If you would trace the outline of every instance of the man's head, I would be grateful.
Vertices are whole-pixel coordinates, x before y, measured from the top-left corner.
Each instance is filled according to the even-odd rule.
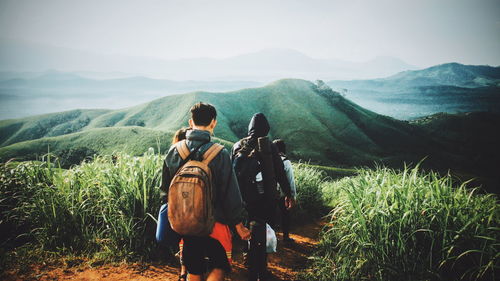
[[[189,121],[190,126],[194,129],[205,130],[209,131],[212,133],[217,123],[216,119],[217,113],[215,107],[210,104],[206,103],[199,102],[192,106],[190,110],[191,112],[191,118]]]
[[[250,121],[248,128],[248,135],[253,138],[255,138],[267,136],[270,130],[270,126],[268,121],[264,114],[262,113],[255,113]]]
[[[286,154],[286,147],[285,142],[281,139],[277,139],[272,142],[276,145],[276,146],[279,152],[283,154]]]

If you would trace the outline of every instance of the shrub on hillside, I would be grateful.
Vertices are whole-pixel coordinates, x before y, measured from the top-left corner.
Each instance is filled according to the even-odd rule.
[[[325,206],[322,194],[322,185],[327,175],[322,171],[302,163],[293,164],[294,174],[297,192],[297,199],[296,206],[293,210],[294,214],[293,216],[294,220],[301,220],[320,217],[328,212]]]
[[[325,229],[311,269],[303,277],[312,280],[495,280],[495,271],[499,269],[500,211],[496,198],[492,195],[475,194],[475,190],[466,189],[465,184],[455,188],[450,177],[441,177],[434,173],[423,174],[417,167],[399,172],[385,168],[373,170],[364,170],[357,176],[328,183],[323,186],[327,201],[334,207],[329,216],[330,222]]]
[[[72,165],[78,164],[87,159],[91,159],[94,156],[98,154],[98,152],[91,148],[85,147],[78,147],[74,148],[64,149],[60,151],[55,152],[59,155],[59,159],[60,166],[64,168],[68,168]]]

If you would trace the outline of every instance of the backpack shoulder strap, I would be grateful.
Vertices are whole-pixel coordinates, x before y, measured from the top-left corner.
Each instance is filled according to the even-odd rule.
[[[183,140],[176,143],[176,147],[179,154],[182,159],[183,160],[184,160],[190,155],[190,151],[186,143],[186,140]]]
[[[218,153],[225,147],[219,144],[215,143],[203,154],[203,160],[202,162],[208,165],[218,154]]]

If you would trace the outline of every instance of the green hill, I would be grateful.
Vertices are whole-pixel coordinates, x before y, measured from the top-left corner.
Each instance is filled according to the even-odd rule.
[[[81,162],[85,158],[96,154],[105,155],[112,155],[124,152],[134,155],[141,155],[152,148],[156,151],[165,152],[169,149],[171,140],[174,132],[168,131],[167,132],[134,126],[129,127],[119,127],[90,129],[80,132],[53,137],[48,137],[27,141],[21,142],[0,148],[0,154],[4,160],[15,158],[18,160],[28,160],[40,158],[50,152],[53,155],[59,156],[63,166],[67,166]],[[232,147],[232,143],[218,138],[214,138],[215,141],[224,145],[229,149]]]
[[[218,110],[218,125],[215,131],[217,137],[233,142],[246,135],[247,125],[252,115],[257,112],[263,112],[269,118],[271,127],[271,136],[283,138],[289,143],[292,158],[308,160],[325,164],[357,165],[370,163],[376,160],[397,157],[402,153],[406,153],[400,144],[411,145],[421,152],[426,150],[414,139],[414,134],[421,134],[415,127],[394,119],[376,114],[358,106],[326,87],[320,88],[315,84],[302,80],[289,80],[280,80],[263,87],[223,93],[195,92],[182,95],[169,96],[144,104],[121,110],[95,111],[79,110],[0,122],[0,131],[3,137],[2,146],[10,145],[14,143],[77,132],[85,132],[96,128],[137,126],[160,131],[174,131],[182,126],[186,126],[189,118],[189,108],[198,101],[211,102]]]
[[[420,70],[410,71],[405,71],[387,78],[368,80],[338,81],[329,81],[328,85],[340,91],[348,98],[360,105],[381,114],[388,115],[400,119],[411,119],[443,112],[452,113],[489,111],[490,112],[500,112],[500,67],[468,65],[464,65],[456,63],[448,63]]]
[[[471,172],[476,175],[489,175],[495,177],[500,184],[500,179],[497,172],[498,166],[498,159],[500,159],[500,151],[497,146],[500,142],[500,134],[498,134],[498,128],[500,124],[500,114],[496,114],[481,112],[472,112],[474,113],[452,114],[440,113],[412,121],[411,124],[415,124],[425,130],[429,136],[432,136],[439,144],[436,148],[449,153],[449,156],[442,160],[441,166],[447,165],[452,168],[449,164],[450,160],[454,158],[460,158],[456,162],[456,166],[460,166],[463,171]]]
[[[500,87],[500,66],[495,67],[484,65],[465,65],[457,63],[446,63],[419,70],[412,70],[404,71],[389,77],[376,79],[364,80],[338,81],[329,81],[328,84],[334,87],[341,87],[353,89],[393,90],[418,87],[435,86],[447,86],[473,88],[482,87]]]
[[[422,70],[410,71],[405,71],[385,79],[387,81],[392,81],[392,83],[398,83],[402,85],[413,86],[446,85],[460,87],[482,87],[489,86],[500,87],[500,67],[495,67],[483,65],[465,65],[457,63],[447,63],[434,66]]]
[[[109,112],[109,110],[73,110],[64,112],[34,116],[20,119],[12,119],[0,121],[0,146],[4,146],[24,141],[62,135],[80,131],[88,125],[90,121],[103,114]]]
[[[0,155],[5,159],[16,158],[20,160],[36,159],[50,152],[55,155],[59,155],[69,162],[78,162],[87,156],[91,156],[95,154],[112,154],[125,151],[132,154],[136,155],[144,153],[152,146],[156,152],[159,142],[161,145],[161,151],[168,149],[168,145],[173,133],[169,132],[163,132],[134,126],[133,127],[100,128],[54,137],[48,137],[27,141],[21,142],[0,148]]]
[[[500,122],[497,114],[482,114],[483,118],[475,118],[476,115],[453,115],[449,118],[432,118],[410,123],[374,113],[355,104],[322,83],[316,84],[302,80],[287,79],[274,82],[264,87],[221,93],[198,92],[169,96],[129,108],[118,110],[78,110],[19,119],[0,121],[1,144],[0,158],[4,161],[13,157],[28,160],[47,153],[48,149],[61,155],[75,154],[75,160],[96,153],[112,153],[116,150],[140,155],[150,147],[156,147],[157,137],[163,152],[169,146],[171,133],[188,123],[190,106],[199,101],[212,103],[218,110],[218,125],[215,130],[215,136],[224,141],[227,146],[246,135],[247,125],[252,115],[257,112],[262,112],[269,118],[272,138],[283,138],[287,143],[290,159],[309,161],[315,164],[350,167],[364,165],[372,165],[375,161],[399,168],[403,162],[417,162],[426,157],[424,166],[444,171],[451,168],[465,175],[481,175],[489,178],[492,163],[497,155],[495,146],[500,140],[494,133]],[[461,129],[462,123],[471,129]]]

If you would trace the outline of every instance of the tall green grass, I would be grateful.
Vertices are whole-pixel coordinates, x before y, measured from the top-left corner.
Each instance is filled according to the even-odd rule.
[[[303,163],[293,163],[294,178],[297,192],[296,205],[292,210],[292,216],[294,221],[310,220],[312,218],[318,218],[328,213],[328,210],[325,204],[321,188],[324,183],[327,176],[325,172],[310,165]]]
[[[360,175],[322,184],[325,200],[334,208],[329,215],[329,222],[323,231],[318,251],[315,255],[313,265],[304,277],[311,280],[494,280],[499,277],[494,274],[499,270],[500,242],[500,210],[496,196],[476,194],[475,190],[466,189],[464,184],[455,188],[450,177],[441,177],[434,173],[422,173],[417,167],[397,171],[385,168],[358,171]]]
[[[478,194],[462,186],[454,187],[450,177],[441,177],[433,173],[423,173],[417,168],[398,171],[385,168],[358,171],[358,175],[335,181],[327,180],[325,172],[304,164],[294,164],[298,202],[295,210],[296,218],[325,215],[325,205],[330,206],[329,222],[322,235],[318,251],[313,258],[312,270],[305,273],[303,277],[310,280],[493,280],[499,268],[500,237],[500,210],[495,196]],[[163,156],[150,151],[139,158],[123,154],[116,156],[97,156],[91,161],[64,170],[53,164],[50,158],[42,162],[9,163],[0,165],[0,251],[22,245],[51,252],[92,257],[101,260],[126,260],[149,259],[155,247],[154,236],[156,224],[155,220],[160,204],[159,186]]]
[[[0,250],[11,250],[17,246],[23,245],[33,249],[65,255],[82,256],[105,261],[149,259],[157,254],[154,237],[156,224],[155,218],[161,203],[159,189],[163,156],[156,154],[151,149],[141,157],[135,157],[124,154],[113,156],[97,156],[92,160],[64,169],[60,168],[53,159],[48,158],[41,162],[31,162],[9,163],[0,165],[0,211],[2,219],[0,221]],[[294,165],[298,192],[297,217],[310,218],[311,215],[318,216],[325,214],[320,185],[324,176],[323,172],[302,164]]]
[[[43,250],[99,257],[105,259],[128,259],[148,256],[154,244],[154,230],[157,224],[150,214],[157,214],[160,203],[160,196],[157,189],[160,183],[162,158],[150,149],[143,157],[134,157],[122,154],[117,157],[105,156],[97,156],[92,162],[86,162],[67,170],[56,167],[49,161],[38,163],[24,162],[13,168],[2,164],[0,189],[2,217],[2,229],[9,233],[8,237],[3,237],[3,247],[14,244],[27,241]]]

